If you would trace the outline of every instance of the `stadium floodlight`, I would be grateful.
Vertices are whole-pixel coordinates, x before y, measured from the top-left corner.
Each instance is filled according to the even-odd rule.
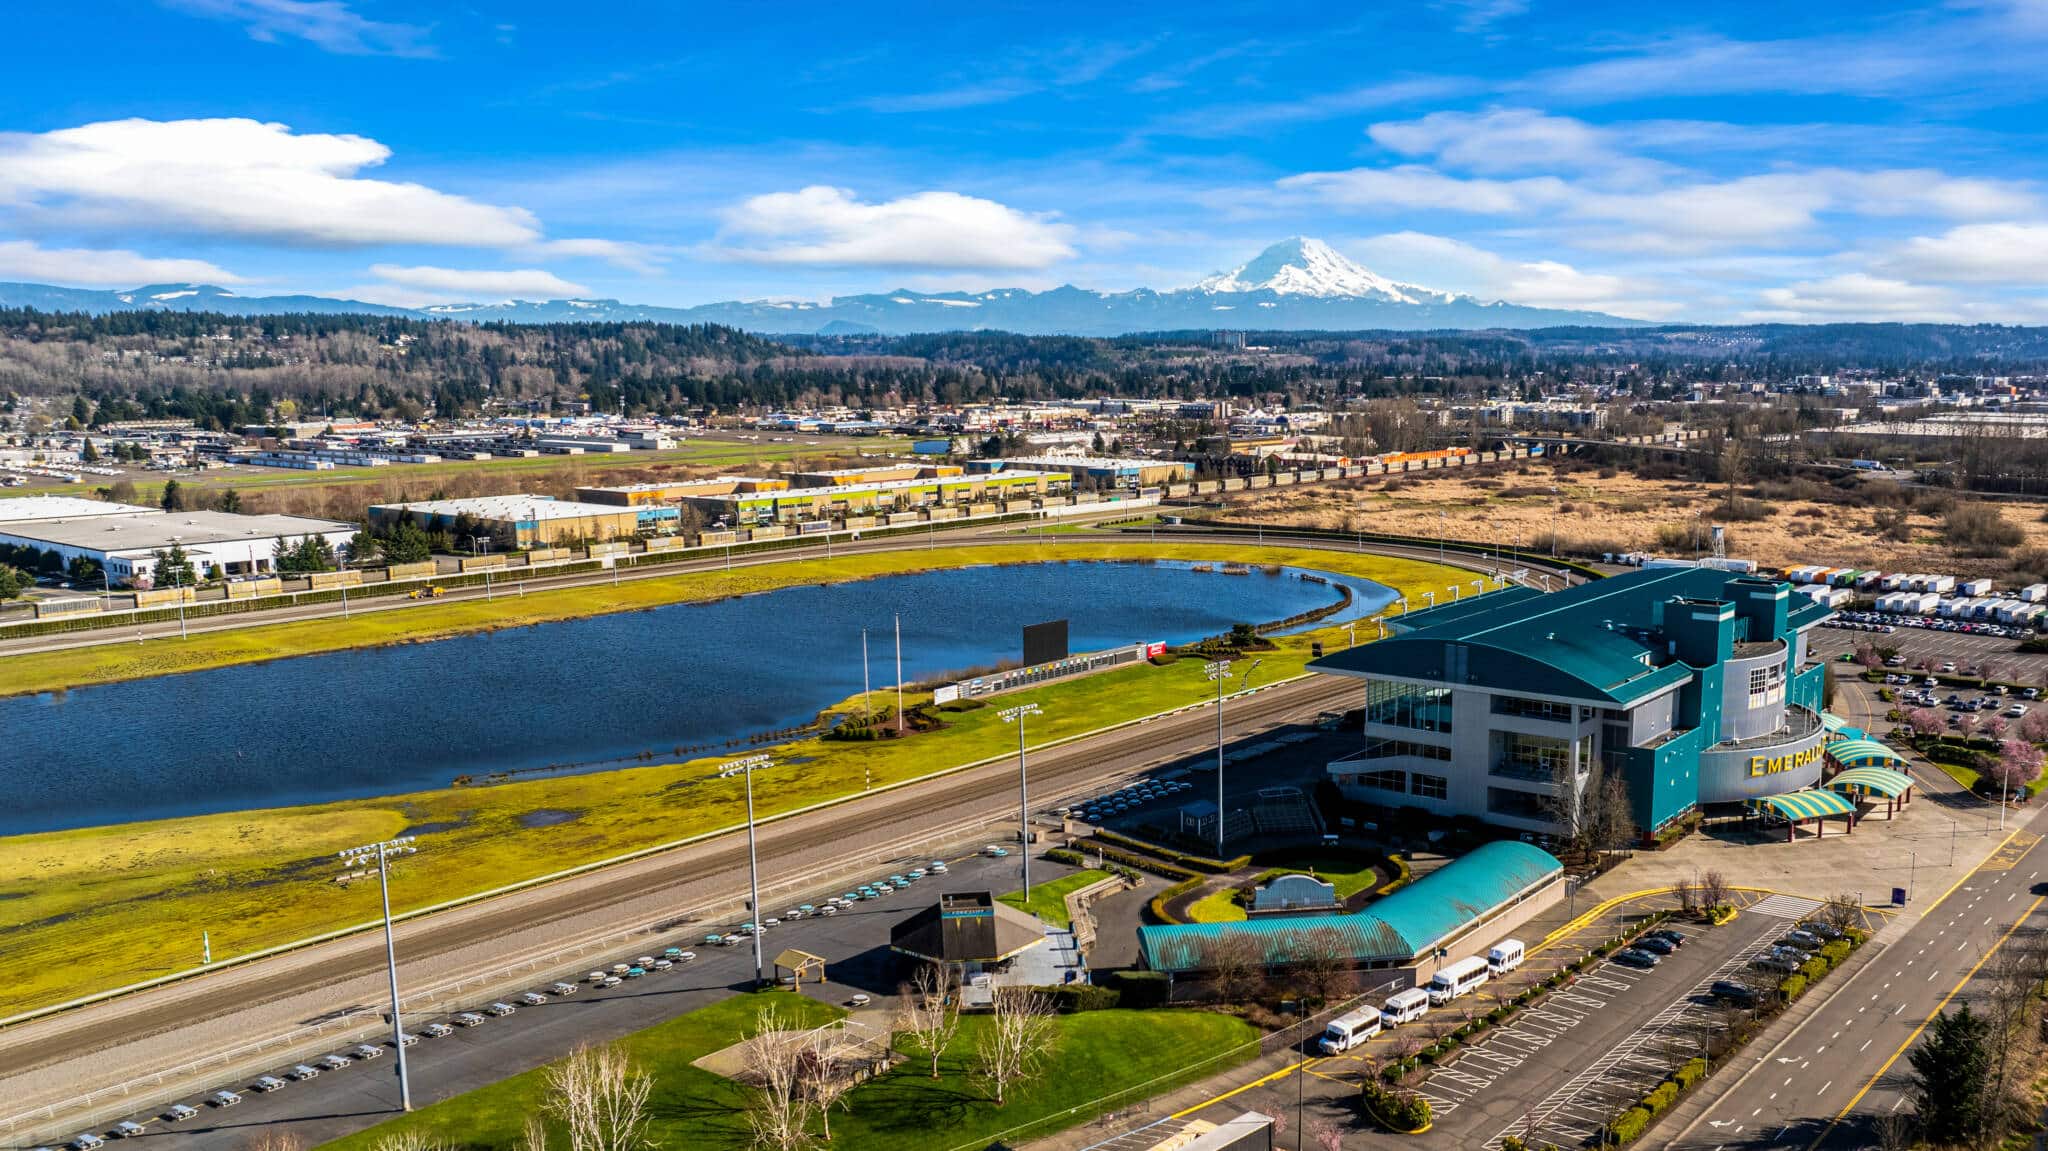
[[[373,866],[379,880],[387,955],[387,969],[391,1002],[391,1023],[402,1110],[412,1110],[406,1061],[406,1048],[400,1009],[400,996],[396,967],[394,934],[388,883],[390,862],[393,857],[415,855],[418,850],[413,835],[338,851],[337,856],[346,868],[353,870]]]
[[[763,753],[725,763],[718,771],[718,778],[729,778],[734,775],[743,775],[745,783],[750,879],[750,894],[749,907],[756,968],[755,981],[757,986],[763,981],[765,968],[762,945],[763,925],[760,910],[755,810],[751,780],[754,770],[773,766],[773,756]]]
[[[1205,665],[1205,675],[1216,687],[1217,795],[1216,832],[1217,858],[1224,859],[1224,813],[1225,809],[1223,695],[1224,684],[1229,679],[1232,669],[1230,659],[1211,661]],[[1239,690],[1243,690],[1251,675],[1264,661],[1260,659],[1253,661],[1242,677]]]
[[[998,714],[1007,723],[1014,723],[1018,731],[1019,794],[1020,812],[1020,856],[1022,868],[1022,887],[1024,899],[1027,904],[1030,897],[1029,863],[1030,853],[1025,718],[1044,714],[1037,703],[1027,703],[1003,710]]]

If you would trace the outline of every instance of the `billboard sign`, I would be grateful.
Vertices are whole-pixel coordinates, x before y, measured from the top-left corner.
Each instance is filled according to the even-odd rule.
[[[1162,642],[1150,642],[1145,645],[1145,658],[1150,659],[1162,656],[1166,653],[1167,645]]]
[[[1069,625],[1066,618],[1027,626],[1023,630],[1023,662],[1027,667],[1053,663],[1069,656]]]

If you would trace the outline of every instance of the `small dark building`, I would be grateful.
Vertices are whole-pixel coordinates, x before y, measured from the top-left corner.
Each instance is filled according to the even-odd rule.
[[[1035,917],[998,902],[989,891],[943,893],[936,904],[893,927],[890,947],[899,953],[928,961],[967,966],[999,964],[1044,941],[1044,928]]]

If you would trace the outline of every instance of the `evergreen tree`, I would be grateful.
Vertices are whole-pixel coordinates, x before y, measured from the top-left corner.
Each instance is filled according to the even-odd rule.
[[[88,557],[81,555],[72,558],[67,566],[67,573],[72,580],[82,583],[98,582],[102,577],[103,571],[100,564]]]
[[[239,513],[242,508],[242,500],[237,489],[227,488],[220,493],[217,502],[218,510],[225,513]]]
[[[88,438],[84,442],[81,452],[81,461],[88,464],[95,464],[100,461],[101,456],[93,442]]]
[[[185,502],[182,487],[175,479],[167,479],[163,487],[159,503],[164,511],[177,511],[184,510]]]
[[[1938,1013],[1923,1043],[1909,1054],[1916,1110],[1924,1137],[1935,1145],[1963,1144],[1973,1141],[1983,1129],[1985,1117],[1983,1104],[1991,1057],[1988,1041],[1989,1021],[1973,1014],[1967,1002],[1953,1013]]]
[[[195,572],[189,557],[180,544],[173,543],[168,550],[158,549],[151,554],[155,564],[153,579],[155,587],[189,587],[196,583]]]
[[[0,565],[0,601],[10,600],[19,596],[33,582],[28,575],[10,566]]]
[[[83,394],[74,397],[74,402],[72,408],[72,418],[81,426],[88,424],[92,417],[92,406]]]
[[[421,562],[431,558],[432,548],[426,532],[409,518],[399,522],[383,539],[382,550],[388,563],[399,564]]]

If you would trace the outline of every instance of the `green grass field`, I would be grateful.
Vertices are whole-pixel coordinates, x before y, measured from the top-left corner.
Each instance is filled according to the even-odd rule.
[[[1109,877],[1109,872],[1092,869],[1086,869],[1049,882],[1032,884],[1030,900],[1026,900],[1021,890],[1010,892],[998,897],[1001,902],[1036,916],[1046,923],[1063,928],[1070,926],[1071,922],[1065,906],[1065,898],[1067,894]]]
[[[1264,883],[1281,875],[1297,873],[1312,874],[1315,878],[1333,885],[1336,897],[1341,900],[1377,885],[1380,877],[1374,868],[1357,860],[1338,857],[1308,855],[1294,858],[1284,858],[1283,865],[1270,868],[1257,877],[1255,882]]]
[[[943,1059],[937,1081],[916,1058],[852,1092],[831,1118],[832,1147],[853,1151],[979,1151],[999,1138],[1011,1144],[1090,1121],[1108,1110],[1239,1064],[1256,1051],[1257,1031],[1234,1016],[1179,1011],[1106,1011],[1059,1017],[1059,1035],[1047,1074],[1012,1090],[1008,1103],[998,1109],[973,1074],[973,1056],[986,1016],[968,1016]],[[641,1068],[653,1077],[651,1141],[659,1147],[743,1151],[748,1139],[744,1118],[745,1089],[690,1064],[754,1031],[762,999],[773,994],[781,1011],[814,1026],[845,1013],[784,992],[737,996],[628,1037],[623,1041]],[[416,1130],[474,1151],[514,1151],[521,1146],[525,1116],[535,1113],[546,1096],[542,1071],[535,1070],[419,1110],[325,1146],[332,1151],[369,1151],[386,1136]]]
[[[393,908],[402,911],[736,824],[743,819],[740,783],[715,778],[716,756],[676,764],[650,747],[646,766],[376,798],[0,838],[0,1017],[196,966],[202,929],[210,932],[217,961],[371,920],[377,908],[375,887],[331,883],[333,851],[424,825],[437,826],[420,840],[424,866],[394,872]],[[349,621],[384,642],[417,637],[419,623],[433,622],[443,634],[528,620],[635,608],[815,580],[973,563],[1146,557],[1291,563],[1367,577],[1416,595],[1449,582],[1446,571],[1426,562],[1367,555],[1229,546],[1053,543],[864,556],[831,564],[806,562],[534,595],[519,599],[422,607]],[[990,707],[944,714],[948,727],[899,741],[857,743],[808,739],[785,744],[775,753],[804,767],[756,774],[756,805],[764,816],[860,792],[867,777],[878,785],[913,779],[950,766],[1014,752],[1014,733]],[[325,624],[290,624],[149,645],[143,652],[94,650],[0,660],[8,685],[66,683],[90,670],[94,681],[256,659],[337,643]],[[1074,735],[1209,697],[1201,660],[1180,660],[1159,667],[1147,664],[1014,694],[1006,703],[1039,702],[1046,711],[1030,732],[1036,742]],[[1302,672],[1312,640],[1342,643],[1343,629],[1334,627],[1277,640],[1257,678],[1270,683]],[[529,829],[519,817],[542,809],[578,812],[567,822]],[[890,705],[892,690],[875,692],[877,707]],[[857,698],[830,710],[854,711]]]
[[[1235,887],[1223,887],[1188,905],[1187,914],[1191,922],[1204,923],[1243,921],[1248,918],[1244,909],[1235,901]]]

